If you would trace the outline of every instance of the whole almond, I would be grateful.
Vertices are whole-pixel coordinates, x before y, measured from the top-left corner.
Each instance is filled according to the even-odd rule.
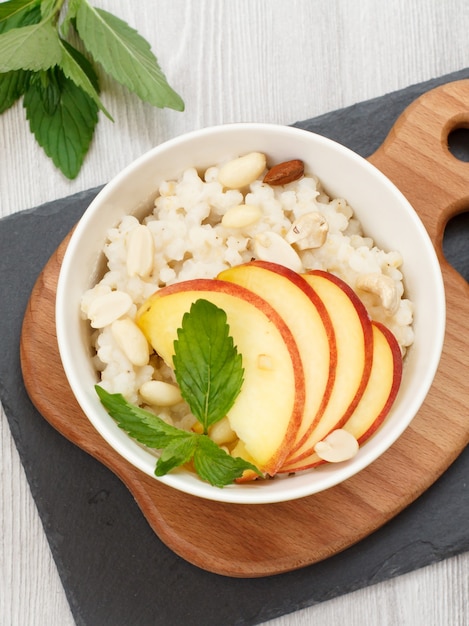
[[[304,162],[298,159],[287,161],[278,164],[274,166],[268,171],[263,180],[264,183],[274,186],[284,185],[299,179],[304,175]]]

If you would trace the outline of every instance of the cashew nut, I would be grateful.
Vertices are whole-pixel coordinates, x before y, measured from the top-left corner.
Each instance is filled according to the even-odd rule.
[[[377,295],[378,296],[383,307],[387,311],[389,315],[393,315],[399,309],[399,295],[398,295],[394,280],[389,276],[378,273],[369,273],[361,276],[356,280],[356,288]]]
[[[328,223],[324,216],[318,212],[311,212],[303,215],[294,222],[285,237],[288,243],[295,244],[296,248],[300,250],[319,248],[325,243],[329,228]]]

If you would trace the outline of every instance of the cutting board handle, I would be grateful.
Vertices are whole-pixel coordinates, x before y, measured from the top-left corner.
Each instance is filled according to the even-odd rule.
[[[384,142],[368,160],[386,174],[408,199],[421,218],[430,236],[438,254],[442,258],[442,241],[446,224],[455,215],[469,209],[469,163],[460,160],[451,153],[448,146],[449,135],[455,130],[461,128],[469,128],[469,80],[462,80],[446,84],[424,94],[407,107],[398,119]]]

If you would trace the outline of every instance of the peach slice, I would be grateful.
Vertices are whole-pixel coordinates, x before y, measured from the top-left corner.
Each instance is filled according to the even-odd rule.
[[[320,421],[329,400],[334,383],[337,355],[335,335],[329,314],[324,304],[312,287],[299,274],[281,265],[263,261],[254,261],[249,263],[233,267],[220,273],[218,279],[228,281],[245,287],[262,297],[276,310],[290,328],[300,352],[305,378],[306,393],[304,415],[296,437],[296,443]]]
[[[137,323],[154,349],[169,366],[173,367],[174,344],[183,316],[197,299],[206,299],[225,311],[233,340],[242,356],[245,373],[242,389],[227,416],[231,426],[260,470],[271,475],[275,474],[284,462],[294,442],[303,414],[305,398],[305,383],[300,354],[292,334],[285,322],[271,305],[258,295],[243,287],[229,282],[209,279],[196,279],[179,283],[160,289],[144,303],[137,313]]]
[[[395,336],[384,324],[374,321],[372,322],[374,338],[373,363],[369,381],[361,400],[355,410],[347,421],[343,428],[352,434],[361,445],[373,435],[387,416],[395,400],[400,387],[403,369],[402,352]]]
[[[319,270],[315,270],[301,276],[311,285],[323,302],[331,318],[336,338],[337,354],[337,363],[335,381],[327,406],[319,422],[313,425],[291,452],[281,471],[290,472],[292,466],[296,467],[301,460],[313,453],[315,444],[325,438],[332,430],[341,428],[356,408],[365,389],[370,375],[373,355],[373,335],[372,326],[366,308],[352,289],[341,279],[330,273]]]
[[[375,433],[388,415],[398,393],[402,377],[402,354],[398,343],[392,332],[381,323],[373,321],[372,325],[374,341],[373,348],[373,361],[370,375],[367,386],[360,401],[352,414],[341,428],[354,436],[360,446]],[[315,452],[294,464],[289,465],[288,470],[292,472],[317,466],[324,462]]]

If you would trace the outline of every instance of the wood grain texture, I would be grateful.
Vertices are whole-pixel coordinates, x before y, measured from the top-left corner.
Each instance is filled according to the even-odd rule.
[[[21,343],[22,369],[28,393],[38,409],[55,428],[115,472],[129,488],[154,531],[177,554],[199,567],[218,574],[236,577],[258,577],[290,571],[322,560],[347,548],[380,527],[424,492],[449,466],[469,442],[469,398],[466,392],[469,356],[458,338],[469,333],[469,286],[446,262],[440,249],[446,221],[468,204],[468,191],[464,183],[469,173],[469,165],[456,160],[447,150],[446,139],[452,129],[469,123],[465,102],[469,100],[469,81],[460,81],[434,90],[421,97],[403,113],[383,145],[370,160],[394,181],[411,202],[424,223],[438,252],[444,276],[447,299],[447,329],[441,362],[432,387],[419,413],[400,439],[381,457],[370,466],[341,485],[312,496],[291,502],[269,505],[236,505],[205,501],[171,489],[134,468],[105,443],[80,410],[71,393],[60,363],[53,324],[56,283],[67,240],[62,243],[41,274],[32,293],[24,321]],[[208,518],[210,522],[211,534],[204,533]]]

